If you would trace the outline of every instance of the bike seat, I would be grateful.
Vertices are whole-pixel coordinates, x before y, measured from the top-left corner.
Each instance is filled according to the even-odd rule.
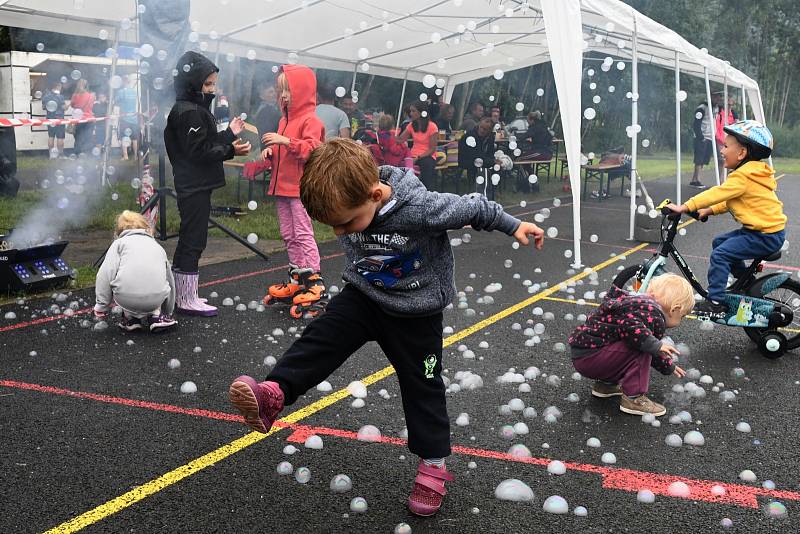
[[[781,258],[781,252],[780,250],[767,256],[756,258],[756,261],[775,261]]]

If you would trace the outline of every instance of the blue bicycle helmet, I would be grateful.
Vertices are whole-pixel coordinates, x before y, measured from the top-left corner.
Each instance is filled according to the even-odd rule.
[[[725,132],[733,136],[743,145],[748,148],[748,152],[751,159],[760,160],[770,157],[773,147],[773,137],[768,128],[758,121],[752,120],[743,120],[722,128]]]

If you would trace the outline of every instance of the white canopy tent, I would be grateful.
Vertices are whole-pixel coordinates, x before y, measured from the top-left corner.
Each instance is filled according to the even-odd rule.
[[[207,53],[250,57],[277,62],[301,62],[313,67],[360,72],[418,81],[434,76],[444,88],[445,100],[449,100],[457,84],[548,61],[552,63],[560,105],[567,157],[572,185],[574,234],[574,266],[580,266],[580,144],[582,53],[590,51],[633,61],[634,85],[638,62],[675,70],[679,60],[681,72],[745,90],[757,120],[765,121],[759,87],[754,80],[717,58],[696,47],[671,30],[651,20],[619,0],[404,0],[402,8],[373,0],[304,0],[296,2],[228,0],[191,0],[191,18],[198,42],[207,44]],[[136,42],[136,0],[109,2],[105,0],[0,0],[0,11],[4,25],[97,37],[99,30],[119,31],[120,42]],[[630,230],[632,239],[635,198],[632,194]],[[632,98],[632,115],[636,115],[637,99]],[[636,178],[634,158],[632,177],[632,191]],[[635,155],[637,139],[634,131],[632,149]]]

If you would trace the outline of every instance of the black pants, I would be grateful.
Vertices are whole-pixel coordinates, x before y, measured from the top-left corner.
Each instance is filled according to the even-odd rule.
[[[294,403],[298,397],[327,378],[367,341],[377,341],[397,373],[408,432],[408,445],[411,452],[423,458],[441,458],[450,455],[450,434],[445,395],[445,387],[441,377],[442,361],[442,313],[424,317],[397,317],[386,314],[378,305],[348,284],[339,295],[333,298],[322,315],[309,324],[299,339],[294,342],[270,373],[267,379],[278,383],[285,395],[286,405]]]
[[[436,173],[435,170],[436,162],[431,156],[419,158],[416,162],[420,169],[420,174],[419,178],[428,190],[433,190]]]
[[[184,195],[178,195],[177,204],[181,219],[178,242],[173,259],[173,268],[185,272],[197,272],[200,257],[207,245],[208,225],[211,207],[211,190]]]
[[[94,124],[92,123],[75,124],[74,136],[75,140],[74,145],[74,150],[75,154],[79,154],[91,152],[93,146],[93,138]]]
[[[491,181],[491,175],[494,171],[475,168],[467,169],[467,176],[469,183],[475,184],[475,191],[482,194],[485,194],[488,200],[495,201],[495,192],[496,186]],[[485,178],[485,179],[483,184],[477,184],[475,180],[479,174]]]

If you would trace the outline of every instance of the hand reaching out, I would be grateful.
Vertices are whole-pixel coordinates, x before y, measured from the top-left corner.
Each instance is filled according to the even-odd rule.
[[[673,345],[669,343],[662,342],[659,352],[663,355],[668,357],[680,355],[680,351]]]
[[[533,236],[534,240],[535,248],[540,251],[543,247],[544,241],[544,231],[535,224],[527,222],[522,222],[518,228],[514,233],[513,236],[520,244],[525,245],[529,244],[528,236]]]
[[[686,371],[680,367],[676,366],[673,372],[674,375],[679,378],[682,378],[686,376]]]
[[[251,146],[249,142],[245,142],[238,139],[233,142],[234,151],[236,156],[248,155],[251,149]]]
[[[244,122],[239,116],[229,122],[229,127],[234,135],[237,136],[241,133],[244,128]]]
[[[289,145],[290,141],[289,138],[273,132],[269,132],[262,136],[262,143],[267,147],[274,145]]]

